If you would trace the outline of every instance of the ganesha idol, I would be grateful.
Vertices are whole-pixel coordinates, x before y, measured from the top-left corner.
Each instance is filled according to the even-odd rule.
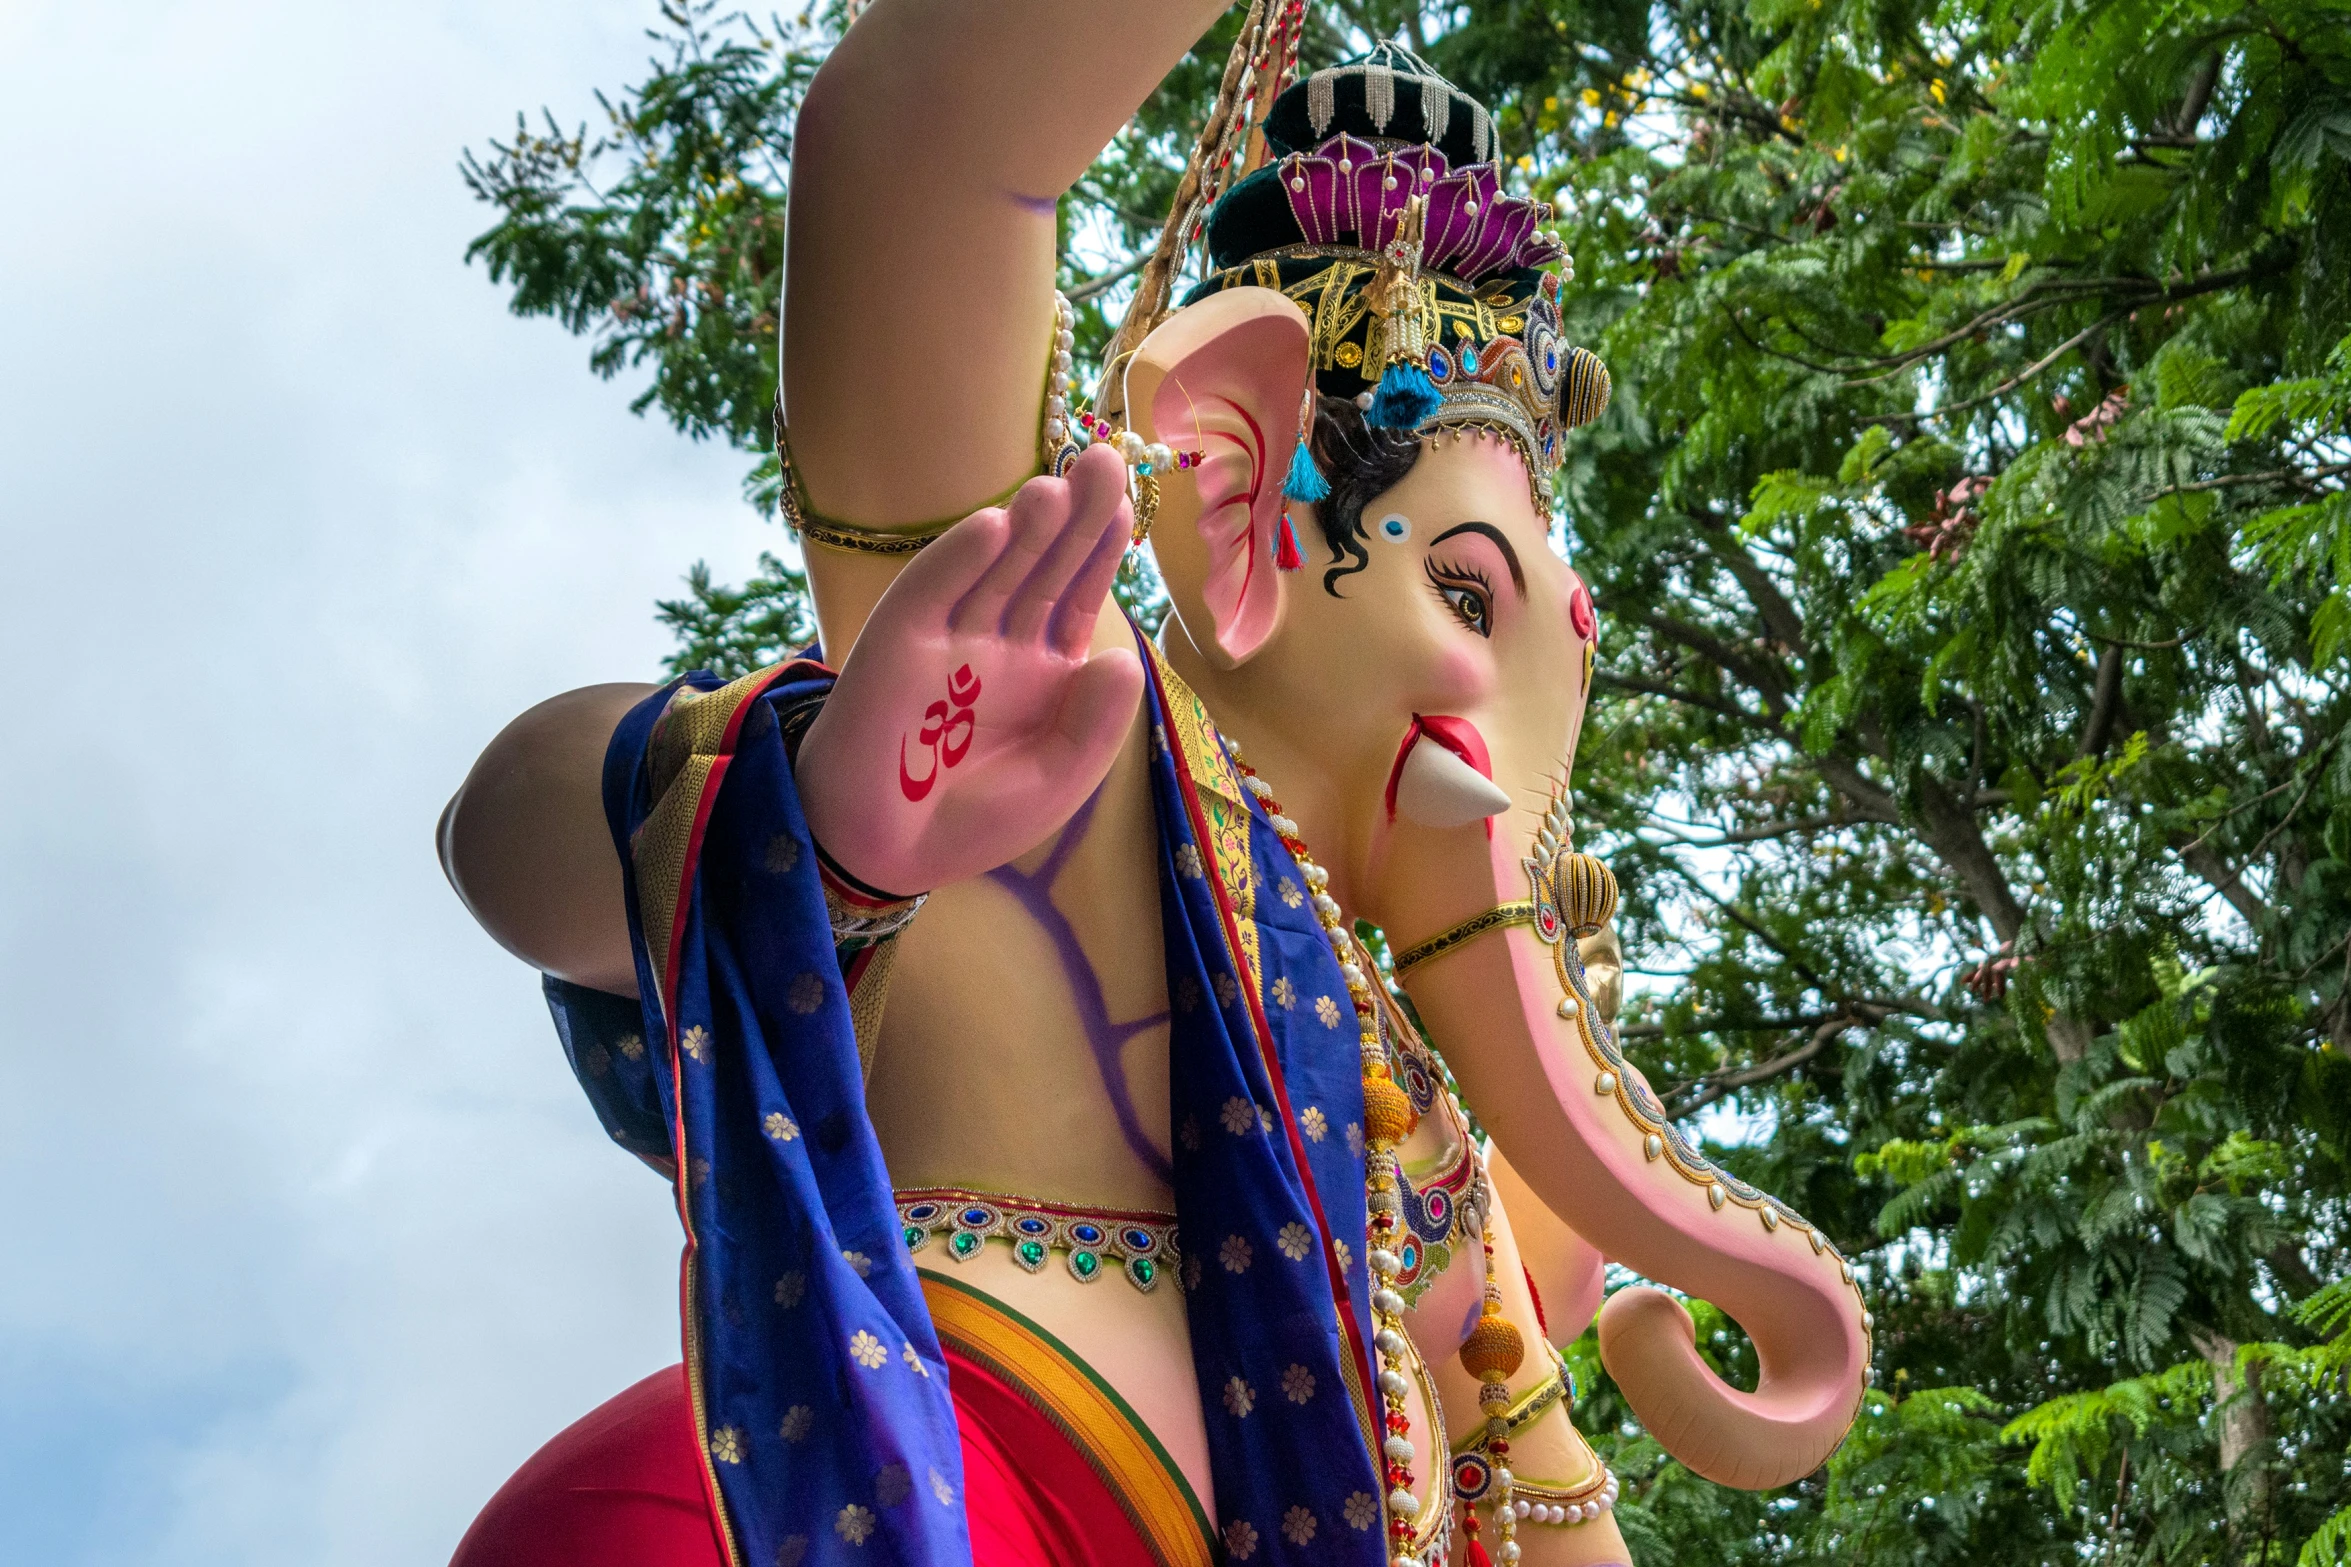
[[[1725,1486],[1772,1488],[1813,1472],[1842,1438],[1863,1395],[1872,1323],[1847,1261],[1801,1216],[1711,1165],[1672,1124],[1616,1035],[1615,881],[1575,844],[1569,785],[1597,636],[1589,594],[1554,544],[1553,475],[1609,392],[1598,360],[1561,339],[1564,259],[1543,207],[1508,193],[1489,112],[1400,46],[1319,71],[1297,66],[1301,4],[1252,7],[1154,261],[1088,399],[1073,382],[1073,310],[1055,294],[1056,200],[1221,10],[1220,0],[876,0],[816,75],[795,135],[778,428],[789,518],[805,545],[822,642],[750,677],[583,689],[527,712],[494,741],[443,818],[443,863],[488,931],[544,973],[560,1036],[606,1128],[671,1183],[682,1228],[683,1364],[629,1389],[554,1439],[493,1498],[458,1551],[459,1564],[1355,1564],[1626,1563],[1616,1480],[1582,1437],[1562,1346],[1597,1319],[1601,1358],[1637,1416],[1680,1463]],[[1714,1374],[1675,1295],[1630,1284],[1600,1303],[1604,1261],[1722,1307],[1752,1336],[1761,1371],[1752,1393]],[[1118,610],[1112,581],[1133,548],[1148,549],[1172,607],[1155,637]]]

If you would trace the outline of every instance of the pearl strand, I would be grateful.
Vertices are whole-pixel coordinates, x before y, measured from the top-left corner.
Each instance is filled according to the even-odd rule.
[[[1087,410],[1073,410],[1070,394],[1074,371],[1075,311],[1067,297],[1056,291],[1054,302],[1055,326],[1041,430],[1041,451],[1045,472],[1057,472],[1056,460],[1066,445],[1081,451],[1097,442],[1107,442],[1142,475],[1193,468],[1205,459],[1202,451],[1178,451],[1162,443],[1147,443],[1133,430],[1123,430]]]
[[[1514,1516],[1532,1523],[1561,1526],[1572,1526],[1593,1521],[1612,1510],[1621,1492],[1618,1478],[1602,1464],[1602,1468],[1608,1477],[1600,1494],[1587,1502],[1566,1504],[1534,1502],[1521,1498],[1514,1503]]]
[[[1356,1013],[1366,1102],[1364,1123],[1369,1244],[1366,1261],[1374,1283],[1371,1305],[1385,1437],[1381,1450],[1391,1567],[1425,1567],[1410,1551],[1421,1503],[1413,1493],[1415,1449],[1405,1402],[1411,1385],[1405,1370],[1404,1300],[1392,1285],[1403,1264],[1391,1243],[1401,1209],[1395,1148],[1409,1134],[1414,1117],[1409,1099],[1392,1079],[1378,1030],[1372,980],[1357,959],[1352,933],[1337,902],[1328,895],[1328,872],[1313,861],[1296,827],[1228,737],[1226,746],[1248,789],[1264,805],[1269,822],[1299,868],[1317,918],[1337,958]]]
[[[1041,452],[1045,471],[1054,472],[1054,461],[1062,446],[1070,440],[1070,407],[1069,394],[1074,368],[1074,309],[1066,297],[1056,289],[1054,297],[1055,326],[1041,432]]]

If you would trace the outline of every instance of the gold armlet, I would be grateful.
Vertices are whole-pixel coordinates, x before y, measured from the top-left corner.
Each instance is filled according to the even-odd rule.
[[[867,527],[823,516],[815,510],[793,462],[783,416],[780,383],[772,418],[780,471],[778,499],[786,520],[803,541],[839,551],[889,557],[912,556],[973,512],[1010,503],[1027,479],[953,517],[887,528]],[[1039,449],[1040,472],[1060,473],[1066,461],[1062,448],[1068,444],[1068,402],[1074,317],[1067,299],[1055,292],[1054,324],[1041,417]]]
[[[1547,1345],[1553,1365],[1552,1374],[1524,1393],[1509,1406],[1503,1417],[1507,1427],[1506,1440],[1516,1438],[1522,1431],[1567,1402],[1572,1388],[1571,1376],[1557,1350]],[[1484,1449],[1493,1437],[1482,1421],[1470,1434],[1453,1443],[1451,1449],[1455,1456]]]
[[[1575,1482],[1533,1477],[1517,1472],[1511,1460],[1512,1440],[1554,1412],[1565,1408],[1573,1395],[1572,1380],[1558,1351],[1547,1344],[1555,1372],[1513,1403],[1500,1422],[1487,1422],[1452,1447],[1452,1470],[1456,1496],[1472,1519],[1476,1502],[1490,1501],[1493,1515],[1486,1522],[1505,1542],[1512,1539],[1520,1522],[1568,1527],[1590,1522],[1613,1510],[1620,1484],[1570,1420],[1566,1432],[1587,1463],[1585,1474]],[[1497,1441],[1493,1425],[1504,1424],[1508,1435]]]
[[[1522,900],[1503,904],[1462,922],[1397,954],[1393,961],[1394,971],[1400,976],[1409,969],[1449,952],[1490,931],[1516,925],[1533,925],[1537,914],[1536,903]]]
[[[1563,935],[1580,938],[1598,933],[1615,913],[1619,894],[1615,878],[1603,862],[1568,847],[1569,824],[1564,794],[1554,802],[1537,837],[1533,854],[1522,861],[1533,898],[1499,905],[1400,952],[1393,961],[1397,975],[1457,948],[1487,932],[1515,925],[1530,925],[1545,944],[1557,946]]]
[[[964,519],[959,516],[886,529],[866,527],[822,516],[814,511],[790,457],[787,438],[780,424],[777,431],[782,474],[779,502],[788,524],[804,542],[840,551],[888,557],[911,556]],[[974,511],[1007,504],[1020,489],[1019,484],[970,509]]]

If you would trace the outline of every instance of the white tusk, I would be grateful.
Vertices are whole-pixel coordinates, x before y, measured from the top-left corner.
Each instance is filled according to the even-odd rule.
[[[1419,825],[1440,829],[1464,826],[1510,809],[1510,796],[1445,747],[1424,737],[1416,742],[1404,762],[1397,784],[1396,803],[1398,813]]]

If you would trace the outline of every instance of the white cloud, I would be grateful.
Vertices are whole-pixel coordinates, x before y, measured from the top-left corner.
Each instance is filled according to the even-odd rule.
[[[557,327],[514,320],[462,247],[486,222],[455,177],[456,153],[545,101],[579,116],[642,64],[648,5],[384,6],[242,0],[204,5],[0,7],[0,282],[13,306],[0,377],[0,652],[14,697],[0,764],[0,1558],[43,1562],[346,1566],[441,1562],[476,1509],[538,1442],[631,1380],[675,1359],[676,1224],[661,1184],[604,1140],[565,1070],[529,974],[473,930],[432,864],[431,822],[473,754],[508,716],[559,688],[650,673],[666,646],[649,608],[696,555],[738,577],[775,534],[735,499],[742,461],[633,418]]]

